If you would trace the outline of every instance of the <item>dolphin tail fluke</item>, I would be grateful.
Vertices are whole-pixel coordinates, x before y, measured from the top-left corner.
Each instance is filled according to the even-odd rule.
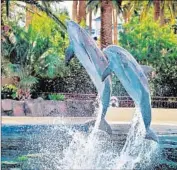
[[[101,118],[100,124],[98,129],[106,132],[110,135],[112,134],[112,130],[111,127],[104,118],[102,120]]]
[[[157,136],[151,129],[147,129],[145,138],[149,140],[152,140],[158,143],[159,141],[159,140]]]

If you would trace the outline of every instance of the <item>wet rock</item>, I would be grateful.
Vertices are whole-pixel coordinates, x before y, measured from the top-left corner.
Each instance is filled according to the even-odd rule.
[[[54,116],[52,117],[57,116],[61,116],[65,115],[66,111],[66,109],[65,102],[63,101],[52,101],[48,100],[50,101],[44,101],[43,104],[44,104],[42,109],[43,109],[44,116]]]
[[[66,101],[67,109],[67,115],[65,116],[78,117],[89,117],[93,116],[95,108],[93,103],[94,103],[93,101],[89,100],[83,100],[85,101],[79,100],[68,100]]]
[[[45,100],[41,97],[39,97],[35,100],[38,101],[36,100],[41,101]]]
[[[13,104],[13,115],[16,116],[25,116],[25,115],[24,107],[25,109],[24,105],[26,103],[23,101],[15,101],[14,99],[12,106]]]
[[[8,99],[5,99],[1,101],[1,110],[4,111],[11,111],[12,109],[12,100]]]
[[[37,99],[33,100],[25,100],[25,106],[24,108],[26,116],[34,116],[39,117],[43,116],[43,100],[40,100]],[[48,107],[50,107],[49,105]]]
[[[61,101],[43,100],[42,98],[38,98],[38,99],[31,100],[33,99],[23,101],[9,100],[2,100],[2,115],[17,116],[31,116],[36,117],[51,116],[55,117],[56,116],[62,116],[81,117],[85,116],[87,117],[94,116],[94,109],[95,111],[94,101],[90,100],[71,100]]]

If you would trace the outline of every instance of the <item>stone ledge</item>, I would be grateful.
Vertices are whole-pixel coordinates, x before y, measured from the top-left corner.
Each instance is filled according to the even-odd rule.
[[[3,116],[21,116],[40,117],[47,117],[45,116],[56,117],[60,116],[69,117],[90,117],[94,115],[94,101],[92,100],[75,100],[57,101],[38,99],[34,99],[22,101],[11,100],[9,99],[3,99],[1,105],[1,112]]]

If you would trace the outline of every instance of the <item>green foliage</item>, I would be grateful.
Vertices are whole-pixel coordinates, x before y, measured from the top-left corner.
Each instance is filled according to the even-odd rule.
[[[161,26],[157,23],[155,23],[149,16],[140,22],[137,16],[132,21],[124,26],[125,31],[120,34],[120,44],[126,49],[137,59],[139,63],[152,66],[156,69],[157,76],[153,81],[154,95],[163,95],[167,96],[174,95],[176,96],[177,92],[177,73],[176,75],[177,69],[177,35],[175,35],[169,25]]]
[[[64,101],[65,100],[65,96],[61,94],[52,94],[48,95],[48,98],[51,100]]]
[[[6,98],[11,99],[16,99],[17,95],[17,87],[11,84],[7,85],[6,85],[2,87],[1,92],[1,98],[4,99]]]
[[[38,77],[46,77],[53,78],[59,76],[63,77],[67,70],[64,65],[64,52],[68,42],[67,38],[63,34],[58,28],[56,23],[46,15],[42,13],[39,14],[34,14],[32,19],[32,23],[26,30],[23,28],[18,26],[16,23],[10,22],[11,27],[12,31],[8,33],[3,33],[2,52],[2,71],[5,76],[17,76],[20,78],[19,87],[21,89],[27,89],[32,88],[34,84],[38,83]],[[63,13],[61,17],[63,19],[67,18]]]

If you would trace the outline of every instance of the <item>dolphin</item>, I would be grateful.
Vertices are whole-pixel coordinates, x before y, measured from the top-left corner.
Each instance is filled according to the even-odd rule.
[[[103,73],[103,72],[108,64],[108,61],[103,53],[97,46],[93,39],[89,36],[87,32],[79,26],[79,25],[72,21],[67,21],[67,31],[69,36],[70,44],[66,51],[65,56],[65,63],[67,66],[71,59],[75,56],[79,59],[80,62],[86,70],[96,88],[98,92],[98,94],[101,100],[102,108],[102,112],[100,116],[99,114],[101,121],[100,119],[99,129],[103,130],[110,134],[112,133],[112,131],[110,125],[106,122],[105,117],[107,110],[109,106],[110,98],[112,89],[111,88],[111,80],[110,76],[107,77],[103,83],[101,77]],[[91,121],[93,122],[88,123],[88,125],[95,123],[95,121]]]
[[[141,67],[130,53],[126,50],[118,46],[112,45],[104,49],[104,53],[108,56],[109,63],[102,76],[102,81],[112,72],[114,72],[116,76],[117,76],[127,92],[134,101],[136,106],[138,106],[140,109],[145,126],[146,130],[146,138],[158,142],[158,138],[154,132],[150,129],[151,117],[151,108],[150,95],[147,77],[145,75],[142,68]]]

